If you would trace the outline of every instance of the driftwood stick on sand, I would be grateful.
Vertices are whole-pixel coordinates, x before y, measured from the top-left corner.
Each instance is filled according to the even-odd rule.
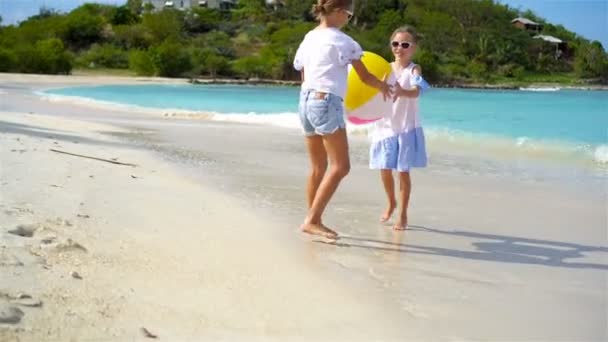
[[[135,164],[119,162],[114,160],[111,160],[100,158],[84,155],[67,152],[54,149],[50,149],[50,151],[63,154],[85,158],[90,159],[106,162],[119,165],[122,165],[136,167],[138,166]]]

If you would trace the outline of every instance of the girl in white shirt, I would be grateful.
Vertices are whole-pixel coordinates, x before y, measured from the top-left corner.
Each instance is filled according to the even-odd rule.
[[[372,139],[372,144],[370,148],[370,169],[380,169],[381,177],[388,200],[388,207],[381,217],[382,222],[388,221],[392,215],[397,205],[393,175],[393,171],[398,171],[400,180],[399,203],[399,211],[397,220],[393,227],[396,230],[406,230],[408,220],[407,213],[411,189],[410,169],[416,167],[425,167],[427,163],[424,135],[418,113],[418,98],[422,91],[428,87],[421,74],[421,68],[412,62],[412,58],[416,51],[418,37],[415,29],[409,26],[405,26],[396,30],[391,37],[391,48],[396,60],[391,65],[397,81],[394,90],[394,98],[393,111],[382,119],[374,123],[374,128],[371,133]]]
[[[306,143],[311,165],[311,172],[308,178],[307,191],[308,213],[301,227],[304,232],[331,238],[337,238],[337,233],[322,224],[322,214],[340,182],[349,173],[350,165],[344,117],[343,100],[346,91],[348,64],[352,65],[354,69],[365,83],[380,90],[386,98],[392,94],[389,85],[369,73],[361,61],[363,52],[359,44],[339,30],[352,18],[352,0],[318,0],[317,4],[313,5],[312,12],[321,23],[307,34],[298,49],[294,61],[294,67],[301,72],[303,82],[299,106],[299,115],[306,138]]]

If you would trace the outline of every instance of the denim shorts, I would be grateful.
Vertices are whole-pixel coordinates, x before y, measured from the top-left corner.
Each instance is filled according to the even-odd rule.
[[[329,93],[323,98],[317,98],[317,91],[313,90],[303,90],[300,95],[299,112],[300,119],[304,132],[306,136],[319,135],[327,135],[335,133],[338,129],[347,127],[344,118],[343,100],[339,96]]]

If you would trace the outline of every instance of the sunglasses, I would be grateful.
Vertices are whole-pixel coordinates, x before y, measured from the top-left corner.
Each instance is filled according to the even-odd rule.
[[[348,16],[349,21],[351,18],[352,20],[353,15],[354,15],[352,11],[344,9],[346,10],[344,10],[345,12]]]
[[[395,48],[399,47],[399,46],[403,49],[407,49],[413,45],[412,43],[408,42],[403,42],[393,41],[392,43],[391,41],[391,46]]]

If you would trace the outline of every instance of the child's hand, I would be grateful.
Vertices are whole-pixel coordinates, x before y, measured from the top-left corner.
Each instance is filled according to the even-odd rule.
[[[405,97],[414,98],[419,96],[420,92],[419,86],[415,86],[409,89],[403,89],[400,85],[399,83],[396,83],[393,95],[393,102],[394,102],[400,97]]]
[[[398,82],[397,82],[394,87],[393,100],[393,102],[397,102],[396,101],[399,97],[406,96],[406,92],[405,89],[402,88]]]
[[[390,99],[393,94],[393,91],[391,86],[385,81],[384,81],[380,83],[380,87],[378,89],[382,92],[384,101],[386,101]]]

